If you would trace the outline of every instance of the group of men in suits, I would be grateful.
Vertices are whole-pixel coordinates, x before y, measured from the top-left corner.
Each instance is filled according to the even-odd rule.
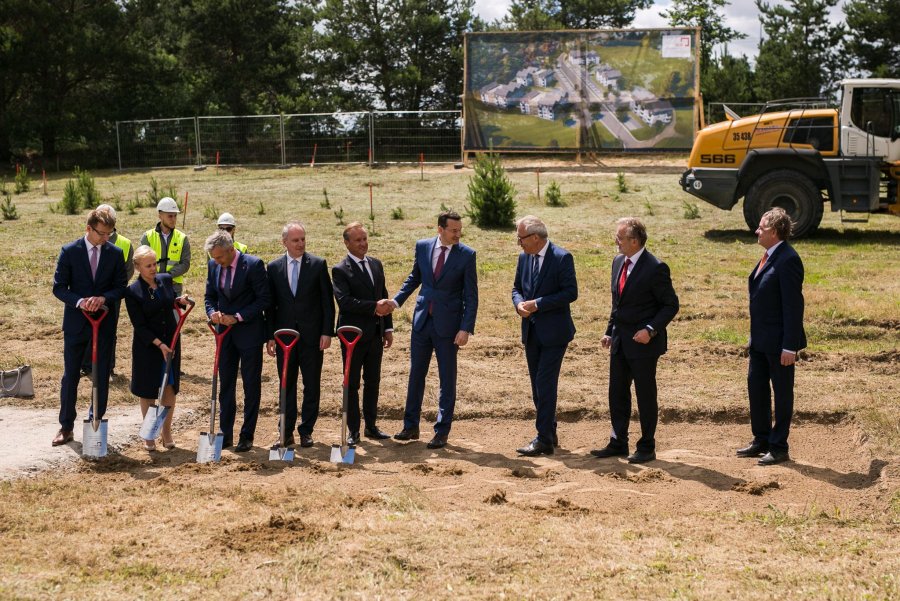
[[[275,344],[274,332],[285,327],[298,331],[301,338],[287,357],[285,432],[298,431],[301,447],[310,447],[319,410],[322,360],[334,334],[335,298],[339,307],[338,325],[354,325],[362,330],[350,367],[348,424],[351,444],[359,443],[361,420],[368,439],[388,439],[376,424],[383,352],[393,344],[392,312],[418,291],[412,321],[409,376],[402,430],[393,437],[401,441],[418,440],[425,381],[432,356],[436,356],[440,386],[437,417],[428,449],[440,449],[447,445],[455,408],[458,352],[473,334],[478,306],[476,251],[461,242],[461,215],[448,210],[438,215],[437,236],[417,241],[412,269],[394,298],[388,298],[383,264],[368,254],[368,235],[362,223],[350,223],[342,234],[348,253],[329,273],[324,259],[306,253],[306,228],[294,220],[281,229],[285,253],[265,266],[259,258],[237,249],[229,232],[220,229],[207,238],[204,248],[210,256],[205,296],[207,317],[215,325],[232,328],[220,351],[220,426],[226,447],[233,446],[238,369],[243,381],[244,417],[235,451],[252,449],[261,394],[262,347],[282,365],[284,350]],[[609,351],[609,408],[612,430],[608,445],[590,452],[600,458],[624,456],[633,464],[655,460],[658,413],[656,374],[659,357],[667,351],[667,327],[680,308],[668,266],[646,250],[647,230],[638,218],[618,220],[615,239],[619,254],[613,259],[610,284],[612,310],[600,345]],[[803,329],[802,262],[788,243],[792,222],[782,209],[773,209],[763,216],[756,236],[767,252],[749,277],[751,331],[748,382],[753,442],[736,453],[742,457],[760,457],[759,464],[769,465],[788,460],[787,439],[792,411],[795,354],[806,345]],[[527,215],[516,222],[519,257],[512,290],[513,307],[521,319],[521,332],[534,405],[536,437],[516,452],[524,456],[551,455],[559,445],[556,416],[559,377],[565,353],[576,332],[570,306],[579,297],[573,255],[550,241],[547,227],[538,217]],[[94,311],[121,298],[126,282],[122,251],[107,241],[115,226],[115,216],[99,208],[89,215],[85,236],[62,248],[54,280],[54,294],[67,304],[63,323],[65,368],[61,389],[60,430],[53,445],[72,440],[79,363],[92,334],[81,310]],[[101,418],[108,394],[110,343],[117,327],[114,319],[105,321],[100,340],[99,393]],[[629,454],[628,435],[633,384],[642,431],[633,453]],[[298,422],[298,373],[304,383]],[[770,384],[775,396],[775,422],[772,426]],[[359,386],[364,389],[360,416]],[[296,444],[292,433],[285,442]]]

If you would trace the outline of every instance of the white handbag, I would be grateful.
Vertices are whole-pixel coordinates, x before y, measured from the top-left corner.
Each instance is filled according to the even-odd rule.
[[[15,369],[6,371],[0,371],[0,398],[14,397],[21,398],[34,398],[33,377],[30,365],[24,365]]]

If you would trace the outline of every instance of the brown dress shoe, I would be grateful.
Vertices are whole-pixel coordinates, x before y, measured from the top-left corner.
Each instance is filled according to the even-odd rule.
[[[60,446],[74,440],[73,431],[69,430],[60,429],[52,441],[52,446]]]

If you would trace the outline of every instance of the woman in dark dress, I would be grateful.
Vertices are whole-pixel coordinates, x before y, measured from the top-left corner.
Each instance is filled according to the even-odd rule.
[[[132,348],[132,367],[131,392],[140,399],[142,416],[156,403],[167,356],[177,324],[172,304],[177,300],[184,306],[184,296],[176,299],[171,275],[157,273],[157,258],[155,252],[147,245],[136,248],[133,260],[139,276],[126,290],[125,302],[129,316],[134,328]],[[180,361],[180,339],[175,348],[168,381],[163,394],[162,405],[170,407],[161,431],[161,443],[169,450],[175,446],[171,430],[175,402],[179,387]],[[146,450],[156,450],[155,440],[144,440]]]

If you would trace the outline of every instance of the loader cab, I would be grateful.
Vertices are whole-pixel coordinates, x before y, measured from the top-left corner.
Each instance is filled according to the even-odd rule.
[[[841,148],[843,156],[876,156],[887,162],[900,161],[900,80],[879,79],[845,80],[841,82],[843,94],[841,105]]]

